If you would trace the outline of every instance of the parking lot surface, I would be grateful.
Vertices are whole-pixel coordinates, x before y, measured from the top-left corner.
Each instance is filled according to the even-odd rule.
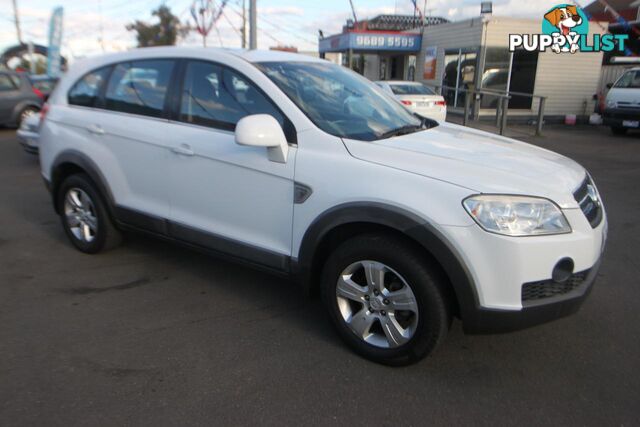
[[[332,330],[319,301],[309,298],[292,283],[146,237],[129,235],[121,248],[99,255],[85,255],[73,249],[64,235],[40,176],[37,157],[22,152],[12,130],[0,130],[0,425],[221,425],[225,424],[396,425],[492,424],[511,425],[640,425],[640,134],[613,138],[606,129],[549,127],[542,138],[530,138],[534,143],[572,157],[590,170],[604,198],[610,221],[609,242],[598,283],[578,315],[532,329],[506,335],[465,336],[455,321],[447,341],[432,357],[404,369],[376,365],[351,353]]]

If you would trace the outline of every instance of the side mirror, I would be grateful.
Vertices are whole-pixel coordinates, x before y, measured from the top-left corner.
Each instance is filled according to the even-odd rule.
[[[237,123],[235,131],[235,140],[237,144],[245,146],[266,147],[268,152],[268,158],[272,161],[286,164],[287,160],[289,147],[282,128],[278,122],[273,116],[266,114],[257,114],[244,117]]]
[[[607,85],[606,83],[606,88],[609,89],[611,89],[613,87],[613,83],[608,83]]]

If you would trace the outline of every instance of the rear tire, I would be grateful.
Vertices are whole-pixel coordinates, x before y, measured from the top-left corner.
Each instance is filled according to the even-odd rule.
[[[444,340],[451,324],[451,307],[447,297],[444,280],[440,276],[437,269],[432,267],[413,246],[391,235],[381,234],[366,234],[347,240],[330,255],[325,265],[321,283],[323,300],[332,321],[340,336],[355,352],[372,361],[386,365],[399,366],[412,364],[427,356]]]
[[[85,253],[93,254],[114,248],[121,243],[122,236],[113,223],[109,215],[102,197],[90,178],[84,174],[75,174],[66,178],[60,186],[57,198],[61,221],[65,232],[73,245],[79,250]]]
[[[611,129],[611,130],[614,135],[625,135],[627,132],[629,130],[623,127],[612,126]]]

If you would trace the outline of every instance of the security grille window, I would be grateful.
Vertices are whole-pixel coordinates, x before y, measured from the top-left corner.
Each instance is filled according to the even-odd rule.
[[[174,65],[174,60],[147,60],[120,64],[115,67],[109,81],[105,97],[105,108],[110,110],[153,117],[161,117],[163,110],[167,91]]]
[[[210,63],[198,61],[192,61],[187,64],[180,108],[180,120],[189,123],[218,128],[233,130],[240,119],[248,115],[257,114],[268,114],[276,118],[283,128],[286,128],[284,117],[262,93],[250,82],[240,75],[226,68]]]
[[[485,54],[484,68],[481,80],[481,89],[488,90],[505,93],[508,89],[509,77],[511,62],[511,54],[506,48],[490,47],[486,47]],[[484,94],[481,101],[481,108],[489,108],[493,109],[497,108],[500,98],[495,96]]]
[[[448,105],[454,107],[462,107],[464,104],[465,91],[474,87],[475,83],[477,63],[477,49],[475,48],[466,52],[460,49],[445,51],[445,67],[443,77],[443,83],[445,87],[442,92]]]
[[[103,68],[87,74],[76,83],[74,85],[68,93],[68,103],[71,105],[86,106],[94,106],[99,95],[100,89],[108,74],[109,68]]]

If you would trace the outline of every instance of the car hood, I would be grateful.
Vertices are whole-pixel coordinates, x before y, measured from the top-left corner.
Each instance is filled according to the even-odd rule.
[[[443,123],[435,128],[407,135],[371,142],[344,139],[344,143],[352,156],[362,160],[387,166],[454,184],[478,193],[495,193],[529,195],[549,198],[564,208],[578,208],[572,194],[585,178],[585,169],[573,160],[550,151],[526,143],[457,125]]]

